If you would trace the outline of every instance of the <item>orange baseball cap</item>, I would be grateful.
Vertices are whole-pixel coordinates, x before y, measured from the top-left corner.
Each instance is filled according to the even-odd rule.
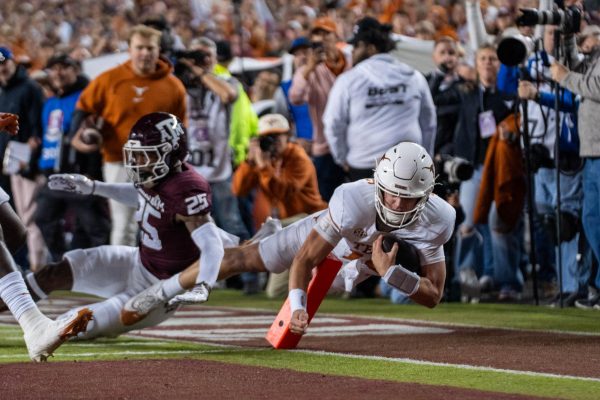
[[[337,33],[337,25],[334,20],[329,17],[320,17],[315,20],[311,29],[311,33],[312,32],[316,30],[323,30],[327,32],[330,32]]]

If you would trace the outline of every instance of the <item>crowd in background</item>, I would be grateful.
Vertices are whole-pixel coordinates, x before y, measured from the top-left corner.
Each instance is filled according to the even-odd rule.
[[[0,44],[3,56],[14,59],[22,72],[40,83],[44,91],[36,91],[29,105],[39,111],[36,123],[41,129],[24,127],[18,141],[30,143],[32,149],[43,149],[42,139],[50,116],[42,114],[42,104],[50,98],[64,98],[77,82],[77,95],[86,84],[75,78],[61,87],[60,69],[71,67],[78,75],[81,60],[129,50],[131,29],[143,22],[163,31],[161,46],[172,54],[174,50],[203,50],[213,58],[192,70],[192,80],[182,79],[187,95],[186,125],[196,132],[208,123],[219,132],[231,154],[207,170],[200,159],[195,164],[208,178],[214,193],[230,207],[235,194],[236,211],[223,211],[218,225],[246,239],[270,216],[290,220],[325,207],[334,189],[343,182],[372,176],[372,157],[356,152],[348,135],[364,133],[372,151],[391,137],[376,139],[388,128],[376,125],[389,117],[384,115],[353,128],[339,119],[347,111],[342,104],[356,100],[334,84],[342,73],[348,86],[357,61],[386,62],[388,33],[434,41],[432,56],[435,67],[422,81],[423,101],[414,124],[416,137],[398,136],[398,140],[417,140],[440,161],[440,154],[463,157],[474,166],[474,176],[440,194],[463,215],[455,240],[446,247],[449,271],[447,300],[459,299],[477,301],[487,290],[496,300],[520,301],[532,272],[529,264],[524,199],[526,188],[520,146],[502,150],[502,140],[492,138],[499,125],[507,132],[517,131],[518,121],[508,119],[516,109],[517,86],[506,82],[515,71],[500,65],[494,44],[506,31],[532,35],[534,28],[516,28],[515,21],[520,7],[539,7],[537,0],[501,0],[476,2],[399,0],[295,1],[269,0],[219,1],[202,0],[128,1],[6,1],[0,3]],[[543,223],[553,211],[551,188],[551,166],[546,164],[536,174],[537,208],[536,216],[539,275],[543,295],[555,306],[561,298],[568,306],[595,293],[594,257],[578,228],[563,249],[563,293],[557,293],[556,257],[545,230],[553,224]],[[24,177],[1,181],[8,193],[25,188],[33,200],[39,194],[45,210],[28,214],[26,205],[16,207],[29,229],[29,258],[19,260],[34,269],[48,260],[59,258],[67,247],[50,224],[58,224],[74,237],[90,223],[71,213],[43,219],[49,207],[42,174],[25,167],[17,175]],[[487,152],[502,151],[519,165],[524,185],[510,186],[521,201],[509,204],[512,214],[494,203],[480,209],[477,199],[486,179]],[[236,80],[226,68],[233,56],[264,57],[294,55],[294,78],[282,81],[282,70],[275,68],[259,72],[250,81]],[[597,12],[588,12],[577,40],[581,53],[589,57],[599,43],[600,31],[594,23]],[[71,241],[70,246],[92,246],[108,240],[107,205],[94,202],[92,206],[103,232],[88,232],[88,241]],[[265,137],[280,133],[296,138],[272,144],[270,166],[264,167],[256,134]],[[566,187],[580,189],[566,199],[568,215],[580,220],[582,193],[580,180],[565,182]],[[538,141],[552,149],[550,108],[541,108],[538,129],[544,129]],[[374,45],[361,58],[346,48],[346,40],[357,35],[357,29],[368,33],[352,45]],[[262,285],[256,275],[241,278],[248,293],[255,293]],[[280,131],[260,127],[257,117],[280,114],[286,118],[271,117]],[[543,86],[527,91],[519,85],[521,98],[539,101]],[[374,295],[376,283],[363,285],[354,295]],[[383,79],[393,81],[394,69],[381,66]],[[88,175],[98,178],[102,162],[96,153],[96,170]],[[373,17],[370,26],[355,26],[366,17]],[[561,113],[562,120],[576,114],[576,109]],[[198,151],[191,156],[200,157],[203,143],[198,139]],[[293,171],[295,158],[303,171]],[[395,303],[407,300],[392,294]],[[437,129],[426,123],[437,119]],[[212,71],[218,80],[204,76]],[[357,122],[350,114],[345,121]],[[552,40],[544,36],[544,46]],[[36,228],[35,221],[46,224]]]

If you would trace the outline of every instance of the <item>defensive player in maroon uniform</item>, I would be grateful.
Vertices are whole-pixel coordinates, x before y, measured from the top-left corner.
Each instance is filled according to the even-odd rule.
[[[101,336],[115,336],[129,330],[158,324],[170,316],[175,310],[161,307],[154,310],[140,323],[128,326],[120,320],[121,310],[132,296],[145,289],[151,288],[166,299],[183,291],[175,275],[199,258],[202,265],[197,281],[207,298],[211,288],[217,278],[220,263],[223,256],[223,239],[230,239],[227,234],[217,228],[210,216],[211,196],[209,183],[184,162],[187,153],[185,129],[176,116],[166,113],[152,113],[141,118],[133,127],[124,148],[124,164],[133,183],[110,184],[91,180],[82,175],[62,174],[50,176],[49,188],[87,195],[94,194],[113,199],[137,208],[136,216],[141,232],[139,247],[118,246],[112,245],[67,252],[61,262],[47,265],[34,275],[34,286],[38,295],[42,298],[54,290],[71,290],[100,296],[108,299],[89,306],[93,313],[93,318],[84,334],[78,336],[85,339]],[[136,304],[136,309],[143,309],[143,304]],[[145,302],[143,297],[136,302]]]

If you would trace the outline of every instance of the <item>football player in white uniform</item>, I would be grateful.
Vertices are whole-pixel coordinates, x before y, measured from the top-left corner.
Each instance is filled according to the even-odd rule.
[[[91,317],[91,312],[87,309],[80,310],[76,313],[54,321],[43,315],[36,306],[31,296],[21,273],[12,256],[24,243],[26,236],[26,230],[19,218],[9,204],[9,195],[0,187],[0,296],[21,327],[24,333],[24,339],[31,359],[36,362],[45,361],[48,356],[67,339],[86,329],[87,324]],[[18,131],[18,119],[16,115],[7,113],[0,113],[0,131],[5,131],[12,135],[16,135]]]
[[[336,288],[350,289],[370,275],[379,275],[390,284],[408,295],[414,302],[434,308],[442,298],[446,272],[443,245],[451,236],[454,227],[455,211],[448,203],[431,193],[435,182],[435,174],[432,160],[423,147],[411,142],[403,142],[388,150],[379,161],[373,178],[342,185],[335,191],[327,209],[309,216],[254,244],[227,249],[220,270],[219,279],[245,271],[266,271],[278,273],[290,268],[290,299],[292,315],[291,330],[302,335],[307,327],[306,292],[312,269],[331,252],[345,264],[332,285]],[[397,243],[388,254],[382,250],[382,234],[392,235],[413,245],[418,250],[421,266],[421,277],[401,265],[394,265]],[[195,303],[194,277],[198,275],[198,263],[179,274],[181,286],[193,289],[171,299],[172,304]],[[143,291],[139,296],[149,298]]]

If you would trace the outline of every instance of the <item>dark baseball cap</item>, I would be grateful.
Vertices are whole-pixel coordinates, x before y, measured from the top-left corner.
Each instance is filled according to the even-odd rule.
[[[381,24],[377,19],[370,17],[364,17],[356,23],[353,29],[353,34],[352,38],[348,42],[349,44],[356,45],[360,41],[368,43],[377,43],[380,37],[380,34],[385,31],[390,29],[386,29],[386,25]]]
[[[304,48],[310,48],[311,44],[308,38],[302,36],[297,38],[292,41],[289,51],[290,54],[294,54],[297,50]]]
[[[52,56],[48,61],[45,68],[49,69],[56,65],[71,66],[76,68],[80,68],[80,63],[78,61],[66,54],[59,54]]]
[[[0,64],[6,61],[14,58],[13,54],[9,48],[7,47],[0,47]]]

